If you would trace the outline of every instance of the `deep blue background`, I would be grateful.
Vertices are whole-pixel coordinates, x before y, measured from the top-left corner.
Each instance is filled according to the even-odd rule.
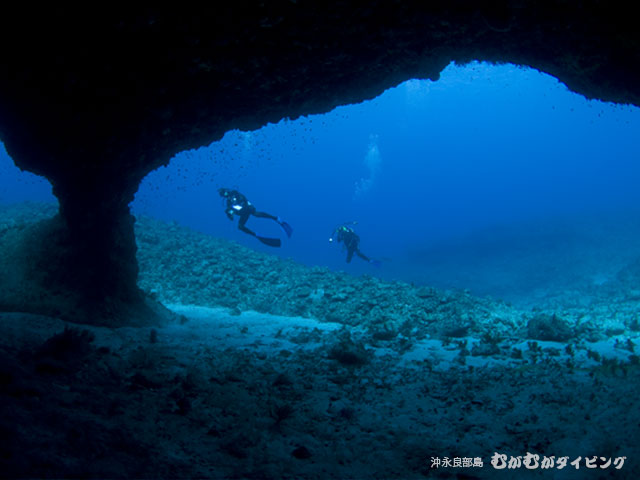
[[[255,132],[229,132],[221,141],[196,151],[184,152],[145,179],[132,206],[134,212],[176,221],[201,231],[309,264],[402,279],[436,283],[448,276],[433,269],[435,259],[447,256],[459,263],[485,254],[494,238],[496,249],[506,249],[504,238],[521,228],[520,243],[536,225],[564,225],[572,219],[606,220],[619,215],[634,223],[640,203],[640,146],[638,140],[640,109],[594,101],[570,92],[553,77],[511,65],[494,66],[474,63],[464,66],[449,66],[437,82],[414,80],[402,84],[371,101],[338,108],[327,114],[282,121]],[[224,214],[217,187],[238,187],[258,209],[281,216],[293,226],[295,235],[278,250],[269,248],[238,231]],[[0,201],[50,198],[46,184],[16,175],[3,152],[0,159]],[[380,270],[355,258],[348,266],[339,247],[328,243],[329,235],[338,223],[355,220],[364,253],[384,260]],[[247,226],[265,236],[283,235],[273,222],[252,218]],[[478,285],[465,285],[461,276],[459,286],[483,291]],[[449,271],[448,282],[455,285],[456,273]],[[483,253],[469,248],[474,245],[483,245]]]

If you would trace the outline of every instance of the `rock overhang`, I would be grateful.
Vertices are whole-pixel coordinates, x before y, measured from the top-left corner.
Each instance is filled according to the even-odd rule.
[[[531,66],[559,78],[571,89],[591,98],[640,105],[640,32],[635,27],[631,10],[598,2],[539,2],[519,0],[473,4],[461,1],[414,2],[410,1],[338,2],[240,2],[196,10],[186,7],[156,8],[130,7],[123,11],[107,11],[78,7],[71,11],[45,5],[38,12],[11,10],[0,19],[0,37],[6,47],[0,66],[0,138],[19,167],[47,176],[61,205],[61,218],[55,228],[60,238],[58,267],[78,259],[86,263],[102,257],[87,273],[78,272],[70,289],[100,280],[101,287],[90,298],[121,296],[127,301],[136,276],[135,249],[128,207],[142,177],[183,150],[210,144],[232,129],[251,130],[281,119],[328,111],[337,106],[371,98],[409,78],[436,78],[451,61],[485,60]],[[69,272],[57,272],[63,284]]]
[[[97,167],[114,182],[125,172],[149,169],[165,162],[179,151],[209,144],[231,129],[251,130],[283,118],[325,112],[341,104],[353,103],[374,97],[387,88],[414,77],[437,79],[441,70],[452,61],[484,60],[529,65],[553,75],[585,96],[620,102],[640,103],[638,62],[640,39],[628,12],[595,2],[491,2],[491,6],[471,6],[466,2],[367,2],[366,7],[350,2],[280,2],[239,3],[200,10],[129,8],[124,12],[64,11],[48,6],[39,16],[28,12],[4,16],[2,31],[7,49],[0,68],[0,135],[17,164],[50,177],[63,176],[58,170],[75,169],[87,176]]]

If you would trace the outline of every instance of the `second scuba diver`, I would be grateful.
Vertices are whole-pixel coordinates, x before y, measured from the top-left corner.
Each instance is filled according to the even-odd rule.
[[[379,266],[380,262],[377,260],[371,259],[362,253],[359,248],[360,238],[351,227],[349,227],[347,223],[336,228],[328,241],[333,242],[334,236],[338,243],[342,242],[347,251],[346,263],[350,263],[355,253],[362,259],[369,263]]]
[[[255,237],[260,241],[268,246],[277,247],[281,247],[281,240],[277,238],[261,237],[245,226],[247,221],[251,215],[260,218],[267,218],[276,221],[284,231],[289,238],[292,234],[292,229],[290,225],[280,219],[280,218],[264,212],[260,212],[249,202],[245,196],[236,190],[221,188],[217,190],[221,197],[227,200],[225,212],[229,219],[233,220],[234,215],[239,215],[238,229],[246,233]]]

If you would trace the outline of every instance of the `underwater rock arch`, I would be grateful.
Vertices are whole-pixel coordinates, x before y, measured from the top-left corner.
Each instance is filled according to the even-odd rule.
[[[258,2],[251,4],[226,4],[195,11],[186,7],[156,8],[128,7],[125,11],[63,10],[55,6],[42,6],[37,12],[15,9],[4,12],[0,22],[0,37],[7,48],[0,63],[0,137],[17,166],[48,177],[60,202],[60,215],[31,232],[43,245],[34,256],[32,287],[39,294],[1,300],[0,307],[55,314],[67,318],[99,324],[148,323],[156,312],[138,289],[133,220],[127,208],[142,178],[180,151],[209,144],[231,129],[251,130],[284,118],[329,111],[336,106],[370,99],[410,77],[436,79],[449,62],[480,60],[528,65],[555,76],[573,90],[591,98],[640,105],[640,35],[627,8],[596,1],[570,2],[503,1],[486,6],[460,1],[374,1],[360,7],[353,2]]]

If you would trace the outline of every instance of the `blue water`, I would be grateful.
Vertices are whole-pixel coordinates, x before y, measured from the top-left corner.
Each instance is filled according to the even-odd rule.
[[[600,219],[623,218],[632,222],[640,208],[640,145],[637,141],[640,124],[640,109],[589,100],[571,92],[556,79],[531,69],[474,63],[464,66],[449,65],[438,81],[412,80],[388,90],[375,99],[358,104],[339,107],[327,114],[280,121],[253,132],[228,132],[222,140],[202,148],[177,155],[169,165],[147,175],[132,205],[132,212],[175,221],[211,235],[227,238],[248,246],[308,264],[429,284],[445,278],[455,285],[456,273],[449,270],[447,276],[433,266],[436,259],[446,256],[455,267],[487,254],[494,239],[494,250],[508,248],[510,235],[522,242],[537,225],[564,225],[571,219]],[[260,210],[280,216],[293,226],[295,234],[278,249],[267,247],[241,232],[226,218],[217,187],[237,187]],[[32,176],[18,175],[4,152],[0,154],[0,201],[52,200],[49,184]],[[348,265],[340,248],[327,240],[338,223],[356,220],[363,253],[383,261],[379,269],[356,258]],[[284,236],[274,222],[252,218],[246,226],[265,236]],[[461,275],[457,286],[474,289]],[[472,245],[483,245],[483,252],[474,252]],[[607,230],[606,221],[595,228]]]

